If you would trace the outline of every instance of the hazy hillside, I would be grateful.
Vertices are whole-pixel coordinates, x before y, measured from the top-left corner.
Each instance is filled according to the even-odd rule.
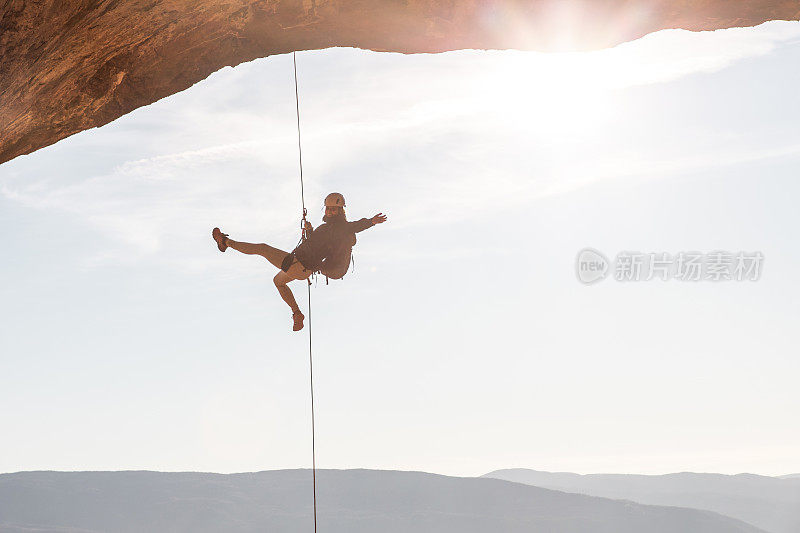
[[[688,507],[713,511],[742,520],[773,533],[800,533],[800,478],[778,478],[745,474],[734,475],[683,473],[655,476],[610,474],[582,475],[570,473],[553,473],[522,469],[511,469],[492,472],[484,476],[570,492],[634,501],[640,503]]]
[[[478,478],[458,478],[411,472],[351,470],[318,472],[319,530],[328,533],[491,532],[496,533],[537,532],[558,533],[757,533],[758,528],[706,511],[649,506],[565,493],[498,480]],[[304,469],[229,475],[191,473],[124,472],[34,472],[0,475],[0,531],[154,532],[231,532],[246,531],[311,532],[311,473]]]

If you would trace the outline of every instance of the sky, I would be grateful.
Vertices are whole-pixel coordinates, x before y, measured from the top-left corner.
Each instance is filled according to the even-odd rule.
[[[608,50],[558,54],[512,51],[476,51],[407,55],[339,48],[297,53],[306,201],[313,223],[320,223],[323,196],[334,190],[345,194],[350,220],[385,212],[390,221],[359,234],[353,271],[342,280],[312,286],[317,467],[419,470],[466,477],[511,467],[580,472],[660,473],[687,471],[779,475],[800,471],[798,359],[800,184],[800,22],[773,22],[754,28],[708,32],[662,31]],[[209,232],[217,225],[234,239],[290,249],[297,243],[301,207],[291,55],[280,55],[222,69],[190,89],[0,166],[0,404],[0,472],[31,470],[147,470],[237,472],[311,466],[308,336],[291,332],[291,314],[271,284],[275,269],[264,259],[216,249]],[[757,282],[605,281],[587,287],[576,279],[575,257],[586,246],[604,252],[759,251],[765,259]],[[294,291],[306,311],[305,285],[296,282]]]

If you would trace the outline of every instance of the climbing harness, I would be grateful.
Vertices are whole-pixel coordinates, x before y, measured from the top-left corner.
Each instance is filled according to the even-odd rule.
[[[315,436],[314,396],[313,373],[312,338],[311,275],[308,279],[307,289],[308,299],[308,336],[311,408],[312,444],[312,475],[314,532],[316,533],[317,529],[316,488]],[[307,215],[304,198],[304,189],[300,124],[299,97],[297,74],[296,52],[293,52],[294,82],[295,86],[296,108],[299,164],[301,193],[302,212],[301,231],[301,241],[308,239],[308,233],[306,229]]]

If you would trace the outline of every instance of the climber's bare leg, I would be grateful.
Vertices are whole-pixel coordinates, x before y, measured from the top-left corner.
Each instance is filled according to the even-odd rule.
[[[277,268],[281,268],[284,259],[289,253],[263,243],[257,244],[235,241],[227,237],[226,245],[242,253],[252,255],[259,255],[265,258]]]
[[[288,286],[288,283],[294,279],[286,272],[280,271],[274,278],[274,283],[281,297],[294,312],[300,312],[299,307],[291,290]]]
[[[299,307],[288,284],[292,280],[307,280],[312,273],[311,271],[305,269],[301,263],[295,259],[293,263],[290,267],[287,272],[281,271],[274,277],[274,282],[283,300],[289,305],[293,312],[299,312]]]
[[[298,305],[291,290],[288,286],[289,282],[295,280],[306,280],[311,275],[311,271],[306,270],[299,261],[296,260],[290,267],[287,272],[281,271],[274,277],[274,282],[282,298],[292,310],[293,330],[296,331],[303,329],[304,316],[300,310]]]

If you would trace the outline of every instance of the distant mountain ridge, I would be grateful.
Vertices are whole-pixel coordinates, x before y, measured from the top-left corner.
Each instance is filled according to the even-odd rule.
[[[323,470],[317,472],[319,524],[324,533],[518,533],[536,531],[556,533],[764,533],[759,528],[709,511],[651,506],[555,491],[495,479],[451,477],[417,472],[354,470]],[[130,472],[28,472],[0,475],[0,532],[75,532],[228,532],[271,531],[287,533],[312,531],[311,474],[308,470],[286,470],[241,474]]]
[[[616,474],[597,474],[583,475],[563,472],[555,473],[524,469],[505,469],[486,474],[482,477],[501,479],[550,489],[616,499],[623,499],[645,504],[671,506],[709,510],[738,519],[773,533],[800,533],[800,478],[791,476],[771,477],[748,474],[727,475],[688,472],[655,476]]]

